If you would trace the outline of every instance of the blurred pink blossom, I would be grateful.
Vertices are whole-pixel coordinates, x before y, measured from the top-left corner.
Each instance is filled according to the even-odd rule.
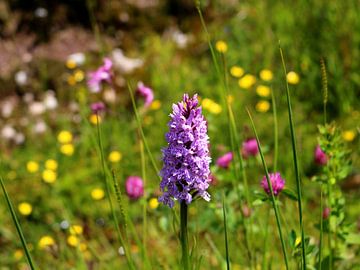
[[[101,87],[101,83],[105,81],[106,82],[110,84],[111,83],[112,71],[111,73],[113,63],[112,62],[110,58],[104,58],[104,64],[97,69],[96,71],[90,72],[88,74],[88,78],[87,83],[90,90],[92,92],[96,93],[100,91]]]

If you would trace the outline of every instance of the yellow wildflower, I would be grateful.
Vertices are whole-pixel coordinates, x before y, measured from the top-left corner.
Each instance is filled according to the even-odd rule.
[[[32,205],[26,202],[23,202],[18,205],[18,209],[21,215],[27,216],[31,214],[32,212]]]
[[[69,75],[67,78],[67,82],[70,86],[74,86],[76,83],[75,77],[73,75]]]
[[[258,87],[257,85],[256,92],[257,94],[262,97],[268,97],[270,94],[270,87],[263,85],[259,85]]]
[[[65,144],[60,147],[60,152],[64,154],[65,155],[69,156],[73,155],[74,151],[74,147],[73,144]]]
[[[220,41],[217,41],[215,45],[216,49],[218,52],[223,53],[227,52],[228,47],[227,44],[222,40],[218,40]]]
[[[233,66],[232,68],[231,66],[230,73],[233,77],[239,78],[244,75],[244,69],[238,66]]]
[[[271,81],[273,79],[273,75],[272,71],[267,69],[264,69],[260,71],[260,78],[264,81]]]
[[[67,144],[71,142],[73,138],[73,137],[72,133],[66,130],[64,130],[59,133],[57,138],[60,143],[63,144]]]
[[[161,104],[160,100],[155,100],[151,103],[150,108],[152,110],[156,110],[160,109],[161,105]]]
[[[87,249],[87,245],[85,243],[81,243],[79,247],[80,249],[80,251],[85,252]]]
[[[294,71],[290,71],[289,73],[288,71],[287,78],[288,83],[293,84],[298,84],[300,80],[300,79],[299,75],[295,72]]]
[[[356,133],[352,130],[347,130],[343,132],[342,131],[342,136],[344,140],[349,142],[353,141],[356,135]]]
[[[40,249],[44,249],[49,246],[55,245],[55,241],[54,240],[51,236],[46,235],[42,237],[41,238],[39,241],[38,245]]]
[[[80,225],[74,225],[70,226],[70,234],[75,235],[81,235],[83,232],[83,227]]]
[[[270,108],[270,103],[268,101],[264,100],[260,101],[256,104],[256,110],[259,112],[267,112]]]
[[[38,171],[39,169],[39,164],[37,162],[33,161],[28,161],[26,165],[27,169],[30,173],[34,173]]]
[[[66,62],[66,67],[70,69],[74,69],[77,65],[75,61],[72,59],[68,59]]]
[[[79,244],[79,240],[78,237],[74,235],[70,235],[69,237],[68,235],[67,241],[68,245],[73,246],[71,247],[75,247]]]
[[[295,246],[296,246],[300,245],[301,241],[301,237],[297,237],[295,241]]]
[[[47,159],[49,160],[46,160],[45,164],[45,168],[49,170],[53,170],[53,171],[57,170],[58,166],[58,164],[56,160],[52,159]]]
[[[212,100],[207,98],[204,98],[202,102],[202,107],[206,110],[213,114],[217,114],[221,113],[222,109],[221,106]]]
[[[16,260],[20,260],[23,256],[24,255],[22,250],[20,249],[16,249],[14,253],[14,257]]]
[[[256,77],[250,74],[246,74],[245,76],[240,79],[239,79],[238,83],[241,88],[248,89],[253,86],[256,82]]]
[[[83,71],[78,69],[78,70],[75,71],[73,76],[74,76],[75,81],[77,82],[81,82],[84,78],[85,76]]]
[[[149,201],[149,205],[150,209],[156,209],[159,205],[158,199],[156,198],[151,198]]]
[[[154,118],[148,115],[146,115],[143,119],[143,121],[144,125],[148,126],[152,124],[154,119],[152,119]]]
[[[99,115],[93,114],[92,114],[89,119],[90,122],[94,125],[100,124],[102,119],[101,118]]]
[[[43,181],[47,183],[54,183],[56,181],[57,177],[57,173],[52,170],[47,169],[43,171],[42,176]]]
[[[232,95],[228,95],[227,98],[227,102],[230,104],[232,104],[234,100],[234,96]]]
[[[91,196],[93,199],[94,200],[100,200],[104,198],[105,194],[103,189],[99,188],[96,188],[91,191]]]
[[[119,162],[122,158],[122,154],[118,151],[114,151],[110,152],[110,153],[108,157],[108,160],[113,163],[115,163]]]

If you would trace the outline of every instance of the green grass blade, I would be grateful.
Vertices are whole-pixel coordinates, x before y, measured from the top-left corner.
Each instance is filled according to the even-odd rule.
[[[148,145],[145,135],[143,131],[141,120],[139,115],[134,97],[132,89],[129,83],[128,84],[128,88],[130,95],[132,103],[135,116],[140,134],[146,150],[150,159],[152,165],[155,172],[159,179],[160,180],[161,180],[160,173],[154,158]]]
[[[226,258],[227,270],[230,270],[230,260],[229,256],[228,241],[227,224],[226,207],[225,200],[225,196],[223,193],[223,214],[224,232],[225,248],[226,254]]]
[[[273,207],[275,214],[278,230],[281,243],[282,247],[283,254],[286,267],[286,269],[289,269],[286,248],[282,233],[281,223],[280,218],[279,212],[275,198],[273,191],[272,185],[270,180],[268,170],[263,153],[261,146],[255,126],[251,115],[249,110],[247,110],[251,123],[257,142],[265,174],[270,191],[271,195],[271,199]]]
[[[323,239],[323,188],[321,183],[320,198],[320,235],[319,252],[319,270],[321,270],[322,266],[322,257]]]
[[[35,268],[31,255],[27,247],[27,244],[22,230],[14,209],[6,189],[1,176],[0,177],[0,182],[6,201],[8,207],[10,212],[21,242],[23,248],[25,252],[28,263],[31,269],[34,270]]]
[[[295,173],[298,201],[298,209],[299,219],[301,234],[302,260],[302,269],[306,270],[306,261],[305,240],[305,236],[304,232],[302,212],[303,212],[302,207],[302,201],[301,182],[300,173],[298,163],[298,158],[296,144],[296,139],[293,119],[293,115],[291,103],[290,92],[288,82],[286,76],[287,76],[287,72],[284,57],[280,44],[279,42],[279,47],[281,58],[284,74],[286,82],[286,91],[288,111],[289,121],[290,126],[291,138],[293,157]]]
[[[275,172],[277,171],[278,155],[278,127],[277,110],[275,96],[273,90],[274,89],[271,89],[272,99],[273,114],[274,128],[274,156],[273,171]]]
[[[97,120],[97,125],[96,123],[98,140],[98,145],[100,153],[101,164],[103,176],[106,188],[106,192],[112,216],[118,239],[121,245],[122,246],[123,246],[125,250],[125,254],[129,268],[131,269],[135,269],[135,267],[130,254],[126,248],[125,242],[120,230],[119,224],[115,211],[111,197],[111,188],[108,179],[107,175],[103,148],[102,139],[99,121],[99,116],[100,115],[96,114]]]

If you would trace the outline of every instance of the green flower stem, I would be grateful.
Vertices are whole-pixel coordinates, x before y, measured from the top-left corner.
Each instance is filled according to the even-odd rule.
[[[185,201],[181,201],[180,206],[180,237],[182,249],[182,265],[184,270],[190,270],[189,252],[188,241],[187,225],[188,219],[188,207]]]
[[[266,179],[270,190],[271,196],[270,195],[275,215],[278,229],[279,235],[281,242],[282,248],[285,264],[287,270],[289,269],[286,248],[282,233],[282,229],[281,225],[280,216],[277,204],[270,179],[269,176],[268,170],[262,150],[261,146],[255,126],[251,115],[249,111],[250,110],[247,110],[251,123],[257,142],[263,166],[265,173]]]
[[[322,256],[323,238],[323,188],[321,183],[320,198],[320,235],[319,252],[319,270],[323,269],[322,268]]]
[[[27,244],[22,230],[14,209],[10,199],[9,197],[1,176],[0,177],[0,182],[6,201],[14,223],[20,239],[29,265],[31,269],[32,270],[36,269],[35,268],[31,255],[27,247]]]
[[[284,58],[282,50],[279,43],[279,47],[283,68],[284,74],[286,82],[286,94],[287,98],[288,112],[290,128],[292,146],[295,174],[297,190],[298,210],[299,219],[301,234],[302,259],[302,270],[306,270],[306,260],[305,241],[305,237],[303,221],[302,212],[302,202],[301,185],[301,181],[298,163],[297,151],[296,146],[296,139],[294,126],[292,109],[290,95],[289,87],[286,76],[287,76],[287,72]]]
[[[99,116],[97,112],[96,114],[96,119],[97,119],[96,123],[97,129],[98,143],[100,154],[101,163],[104,182],[105,182],[106,189],[106,193],[111,211],[114,224],[120,244],[124,248],[125,252],[125,254],[129,268],[130,269],[135,269],[135,267],[128,249],[125,241],[121,233],[119,228],[119,224],[112,201],[111,196],[111,190],[109,182],[108,184],[108,179],[107,177],[105,161],[103,148],[101,132],[99,122]]]

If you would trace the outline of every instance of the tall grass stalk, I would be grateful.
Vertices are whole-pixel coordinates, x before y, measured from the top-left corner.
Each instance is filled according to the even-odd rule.
[[[21,226],[19,222],[12,204],[4,184],[3,181],[2,177],[0,175],[0,182],[5,198],[7,205],[11,214],[12,219],[14,223],[18,234],[21,241],[22,246],[26,256],[30,269],[33,270],[35,269],[34,263],[33,263],[31,255],[29,249],[28,251],[27,243],[24,236]]]
[[[328,85],[326,69],[325,62],[323,58],[321,58],[320,61],[321,74],[322,84],[323,104],[324,124],[325,126],[327,123],[327,110],[328,90]],[[323,186],[321,183],[320,190],[320,201],[320,233],[319,254],[319,270],[321,270],[322,266],[323,240]],[[330,259],[331,257],[330,262],[332,262],[332,258],[331,249],[330,247],[330,253],[329,257]]]
[[[142,242],[144,252],[143,253],[143,257],[144,263],[146,260],[147,244],[147,209],[146,198],[144,195],[143,202],[143,234],[142,232],[143,244]],[[140,145],[141,165],[141,169],[143,182],[144,186],[144,190],[146,191],[147,184],[146,183],[146,163],[144,147],[142,138],[141,140],[140,138]]]
[[[119,224],[115,211],[111,197],[111,187],[109,183],[106,171],[106,167],[105,163],[102,139],[99,121],[100,121],[98,113],[96,113],[96,120],[97,118],[96,125],[97,129],[98,145],[100,153],[100,155],[102,170],[103,178],[105,183],[106,189],[106,193],[112,215],[112,217],[119,241],[121,245],[124,249],[127,262],[129,269],[135,270],[135,267],[128,249],[127,250],[126,244],[120,230]]]
[[[273,114],[274,128],[274,155],[273,170],[274,172],[277,171],[278,155],[278,126],[277,111],[275,95],[274,94],[273,89],[271,89],[272,101]]]
[[[180,204],[180,238],[182,249],[182,265],[184,270],[190,270],[189,250],[188,239],[188,228],[187,223],[188,225],[188,207],[185,201],[183,199]]]
[[[272,185],[270,180],[267,166],[265,160],[260,142],[258,136],[252,117],[249,110],[247,110],[251,123],[257,142],[265,174],[268,185],[270,190],[271,198],[272,203],[275,214],[277,225],[283,253],[286,269],[289,269],[286,248],[284,240],[282,233],[282,229],[281,225],[280,216],[276,200],[273,191]]]
[[[229,89],[227,81],[226,70],[226,66],[224,54],[221,54],[221,58],[223,66],[223,76],[221,73],[221,69],[214,49],[212,45],[210,35],[207,29],[206,24],[201,11],[200,1],[196,1],[196,6],[199,16],[201,23],[205,33],[215,69],[217,76],[221,84],[220,93],[223,105],[226,109],[229,131],[231,147],[232,151],[235,155],[234,164],[234,172],[236,179],[242,179],[244,186],[245,200],[248,207],[249,207],[251,202],[246,172],[240,150],[239,140],[235,119],[230,102],[226,99],[229,93]],[[244,218],[244,234],[249,264],[252,268],[251,242],[249,234],[249,231],[251,235],[252,227],[248,225],[246,220]],[[237,184],[234,185],[237,190],[241,201],[241,194],[239,188]],[[237,166],[238,163],[241,166]]]
[[[227,223],[226,207],[225,200],[225,194],[223,192],[223,214],[224,232],[225,249],[226,253],[226,260],[227,270],[230,270],[230,259],[229,255],[228,240]]]
[[[300,174],[299,170],[296,143],[296,139],[293,119],[293,115],[291,103],[290,92],[288,83],[287,78],[287,72],[284,58],[282,50],[279,41],[279,48],[284,74],[286,82],[286,92],[288,111],[289,122],[290,128],[292,147],[294,165],[296,182],[297,191],[298,211],[300,227],[301,235],[302,259],[302,269],[306,270],[306,261],[305,240],[305,236],[303,222],[302,211],[303,213],[302,206],[302,202],[301,181]]]
[[[140,116],[138,112],[131,85],[128,82],[128,88],[132,103],[134,112],[138,127],[141,137],[143,143],[147,152],[148,156],[149,157],[154,170],[159,179],[160,180],[161,180],[160,173],[154,158],[152,154],[148,144],[143,130],[141,121]]]

